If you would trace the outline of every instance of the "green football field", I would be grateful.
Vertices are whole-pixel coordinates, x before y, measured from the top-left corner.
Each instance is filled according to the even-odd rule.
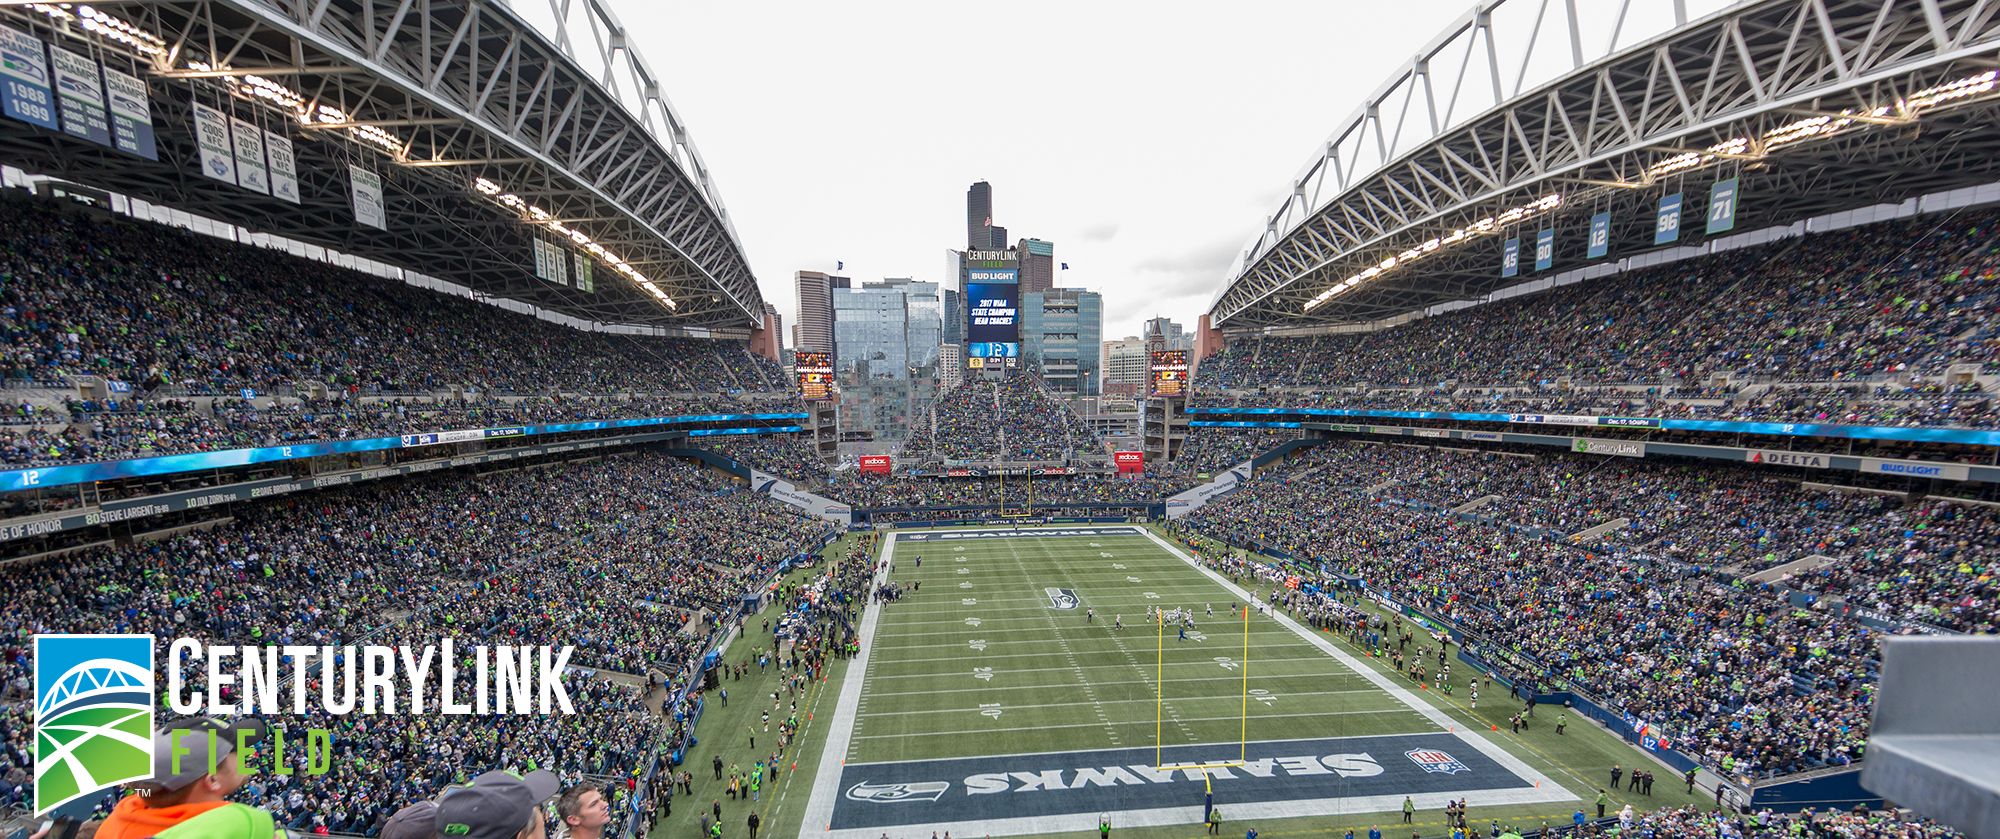
[[[1692,804],[1674,775],[1607,733],[1572,718],[1565,737],[1553,734],[1552,709],[1542,708],[1535,728],[1516,736],[1504,723],[1518,709],[1502,691],[1473,710],[1463,689],[1450,698],[1412,683],[1334,634],[1316,632],[1284,615],[1240,610],[1267,583],[1233,581],[1195,565],[1185,553],[1141,526],[1079,526],[1036,530],[975,529],[897,532],[881,551],[905,597],[869,609],[861,621],[864,655],[834,673],[804,749],[816,757],[812,774],[785,790],[780,828],[836,839],[954,835],[1079,835],[1107,816],[1120,836],[1194,836],[1207,804],[1221,808],[1226,833],[1240,835],[1252,823],[1263,836],[1339,835],[1347,827],[1383,826],[1387,835],[1448,836],[1439,814],[1445,801],[1465,799],[1474,818],[1530,827],[1561,822],[1593,800],[1609,766],[1647,763],[1659,778],[1653,797],[1614,793],[1611,810]],[[1187,610],[1194,618],[1186,638],[1148,618],[1148,607]],[[1405,796],[1419,809],[1411,827],[1400,825]]]

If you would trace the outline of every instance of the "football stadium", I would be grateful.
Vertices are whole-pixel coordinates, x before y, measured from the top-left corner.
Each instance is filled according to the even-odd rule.
[[[0,835],[10,839],[588,839],[1122,837],[1937,839],[2000,837],[2000,674],[2000,117],[2000,3],[1977,0],[1420,0],[1389,10],[1285,2],[1104,14],[1087,4],[687,7],[622,0],[120,0],[0,5]],[[1120,180],[1185,155],[1141,106],[1155,95],[1230,122],[1199,142],[1213,171]],[[1289,178],[1266,165],[1264,141],[1310,152]]]

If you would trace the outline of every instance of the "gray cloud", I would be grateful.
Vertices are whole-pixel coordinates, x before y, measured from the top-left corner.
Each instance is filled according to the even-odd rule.
[[[1108,241],[1116,236],[1120,228],[1118,223],[1109,221],[1085,226],[1079,233],[1079,238],[1085,242],[1095,242]]]

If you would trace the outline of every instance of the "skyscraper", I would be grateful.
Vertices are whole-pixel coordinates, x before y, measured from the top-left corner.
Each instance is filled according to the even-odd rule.
[[[1017,246],[1020,263],[1020,293],[1025,294],[1049,290],[1055,286],[1055,263],[1052,243],[1040,239],[1027,238],[1020,241]]]
[[[994,247],[990,230],[993,223],[992,193],[990,185],[984,181],[972,183],[967,192],[967,249],[986,249]]]
[[[938,357],[943,325],[943,305],[938,284],[893,278],[832,292],[833,327],[837,373],[842,393],[841,424],[845,431],[868,431],[877,442],[904,439],[913,418],[935,397]]]
[[[835,351],[832,290],[850,288],[850,278],[829,275],[822,272],[801,270],[796,273],[798,317],[794,333],[794,349],[800,351]]]

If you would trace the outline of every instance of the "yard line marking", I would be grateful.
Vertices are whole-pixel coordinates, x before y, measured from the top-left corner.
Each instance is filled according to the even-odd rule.
[[[883,739],[905,737],[958,736],[1019,731],[1100,727],[1100,723],[1078,723],[1073,724],[1041,725],[964,730],[909,732],[893,734],[859,735],[854,739]],[[1346,711],[1314,711],[1264,715],[1271,718],[1294,717],[1319,717],[1368,714],[1380,716],[1409,714],[1421,716],[1420,712],[1413,711],[1350,710]],[[1235,721],[1241,718],[1239,714],[1214,717],[1189,717],[1185,719],[1190,722],[1221,721]],[[1145,721],[1129,721],[1112,724],[1123,726],[1146,726],[1151,724]],[[1233,742],[1218,745],[1227,746],[1239,745]]]
[[[980,709],[976,706],[969,708],[962,707],[938,709],[904,710],[870,714],[864,712],[861,716],[904,716],[922,714],[975,713]],[[1299,692],[1282,694],[1285,698],[1366,693],[1380,693],[1373,690],[1356,690],[1352,691],[1333,691]],[[1006,706],[1007,710],[1038,708],[1076,708],[1077,702],[1059,702],[1021,705],[1011,704]],[[1227,695],[1178,697],[1189,701],[1224,700],[1235,702],[1241,698],[1236,693]],[[1101,705],[1110,705],[1154,702],[1153,698],[1149,696],[1135,699],[1115,700],[1089,700]],[[1050,690],[1059,686],[1040,686],[1039,690]],[[939,690],[925,693],[940,693],[955,692]]]

